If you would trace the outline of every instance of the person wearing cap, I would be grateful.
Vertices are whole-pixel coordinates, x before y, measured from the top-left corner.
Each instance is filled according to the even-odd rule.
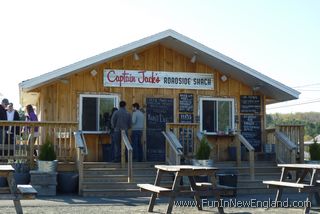
[[[141,162],[143,158],[143,153],[141,140],[144,128],[144,114],[140,111],[140,107],[138,103],[135,103],[131,106],[133,107],[132,120],[132,131],[131,136],[133,151],[133,157],[134,161],[138,161]]]

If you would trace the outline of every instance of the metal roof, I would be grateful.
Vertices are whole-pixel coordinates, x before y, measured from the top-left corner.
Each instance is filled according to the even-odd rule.
[[[19,85],[21,91],[26,92],[70,75],[81,71],[85,68],[118,58],[124,55],[136,52],[149,46],[156,43],[159,43],[164,46],[172,49],[186,56],[192,57],[194,53],[197,53],[197,61],[206,64],[228,76],[237,80],[251,87],[256,89],[261,93],[266,95],[269,99],[267,104],[291,100],[299,98],[299,92],[263,74],[224,55],[173,30],[170,29],[139,40],[117,48],[83,60],[67,66],[22,82]]]

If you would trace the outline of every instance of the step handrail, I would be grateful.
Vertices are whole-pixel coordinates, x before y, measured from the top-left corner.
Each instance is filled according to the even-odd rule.
[[[239,133],[238,132],[235,136],[237,140],[237,165],[240,166],[241,162],[241,144],[243,144],[249,152],[249,166],[250,176],[251,180],[254,180],[255,176],[254,169],[254,154],[255,150],[253,146],[248,142],[244,136]]]
[[[171,131],[162,131],[162,133],[166,139],[167,145],[169,145],[169,148],[166,146],[166,162],[167,162],[172,165],[180,165],[181,161],[181,157],[183,154],[183,152],[181,151],[183,148],[181,144],[175,134]],[[170,151],[173,151],[175,163],[173,163],[171,162],[171,158],[167,156],[171,154]]]
[[[80,150],[83,155],[87,155],[88,153],[87,145],[86,142],[85,138],[83,134],[83,131],[79,130],[75,132],[74,133],[76,145],[76,147]]]
[[[76,160],[79,177],[78,194],[80,195],[82,194],[83,186],[84,169],[83,168],[84,156],[88,154],[88,151],[86,142],[85,138],[83,134],[83,131],[79,130],[75,132],[74,131],[75,143],[77,150]]]
[[[276,151],[276,157],[278,162],[283,163],[290,163],[292,164],[296,162],[296,155],[297,145],[288,138],[284,133],[280,131],[276,131],[275,134],[276,141],[279,142],[275,145],[277,146]],[[289,156],[289,160],[288,158]],[[287,158],[287,162],[286,160]]]
[[[133,149],[130,142],[128,138],[125,130],[121,130],[121,167],[124,168],[126,164],[124,163],[126,162],[125,157],[125,149],[127,149],[128,168],[128,183],[131,183],[133,180],[133,172],[132,161],[132,157]]]

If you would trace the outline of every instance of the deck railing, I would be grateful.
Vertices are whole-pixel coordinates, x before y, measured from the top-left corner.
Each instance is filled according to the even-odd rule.
[[[276,131],[275,134],[276,142],[277,140],[276,147],[276,158],[279,163],[287,163],[292,164],[296,162],[296,151],[297,147],[294,142],[293,142],[283,133],[279,131]]]
[[[266,129],[267,144],[274,144],[275,146],[276,160],[281,163],[295,163],[297,158],[301,164],[304,162],[304,125],[278,125],[273,129]]]
[[[182,148],[183,150],[183,148],[176,136],[172,131],[163,131],[162,133],[166,139],[166,146],[165,144],[166,150],[165,159],[167,164],[174,165],[180,165],[181,163],[181,158],[183,155]]]
[[[53,143],[55,151],[56,152],[58,161],[75,161],[75,145],[73,136],[73,132],[77,130],[77,122],[66,122],[44,121],[38,122],[16,121],[0,121],[0,161],[5,162],[11,159],[17,160],[22,159],[30,160],[30,165],[34,166],[34,161],[37,160],[40,146],[47,140],[49,140]]]
[[[277,125],[276,130],[279,132],[281,132],[288,137],[288,139],[296,145],[296,151],[297,159],[299,159],[299,162],[302,163],[304,162],[304,125]]]
[[[124,168],[126,164],[125,151],[127,150],[128,170],[128,183],[129,183],[133,182],[133,178],[132,155],[133,149],[125,131],[123,129],[121,132],[121,167]]]
[[[196,135],[198,131],[199,127],[199,123],[167,123],[166,126],[166,131],[172,131],[175,135],[180,143],[182,147],[181,151],[182,150],[184,157],[189,159],[193,157],[198,147],[199,143],[199,142]],[[169,147],[168,143],[166,147]]]

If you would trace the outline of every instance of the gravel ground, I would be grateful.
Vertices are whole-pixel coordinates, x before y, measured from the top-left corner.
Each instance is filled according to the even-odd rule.
[[[128,214],[133,213],[147,213],[148,203],[149,197],[131,198],[104,198],[90,197],[68,196],[56,196],[54,197],[39,197],[35,200],[23,200],[21,201],[24,213],[40,214],[54,214],[58,213],[65,214],[78,214],[87,213],[91,214],[100,213],[124,213]],[[245,196],[239,196],[236,198],[224,198],[226,205],[232,201],[232,203],[238,203],[238,207],[225,207],[224,209],[225,213],[239,213],[243,214],[256,213],[277,213],[284,214],[288,213],[292,214],[299,213],[299,214],[303,213],[303,207],[295,208],[262,208],[264,207],[256,208],[249,207],[251,202],[254,207],[259,203],[258,201],[265,201],[262,203],[269,203],[269,198],[273,198],[273,195],[247,195]],[[204,211],[199,211],[194,207],[173,206],[173,213],[218,213],[217,207],[212,207],[212,199],[203,199],[204,207]],[[8,200],[0,200],[0,213],[15,213],[13,202]],[[157,199],[154,209],[154,213],[165,213],[167,206],[167,198],[162,199]],[[301,194],[291,195],[283,195],[284,204],[287,202],[286,198],[291,198],[287,205],[293,205],[293,198],[297,201],[303,201],[305,197]],[[193,201],[189,198],[178,198],[176,202],[190,203]],[[320,213],[320,209],[317,207],[313,207],[310,213]],[[246,203],[247,208],[240,205]]]

